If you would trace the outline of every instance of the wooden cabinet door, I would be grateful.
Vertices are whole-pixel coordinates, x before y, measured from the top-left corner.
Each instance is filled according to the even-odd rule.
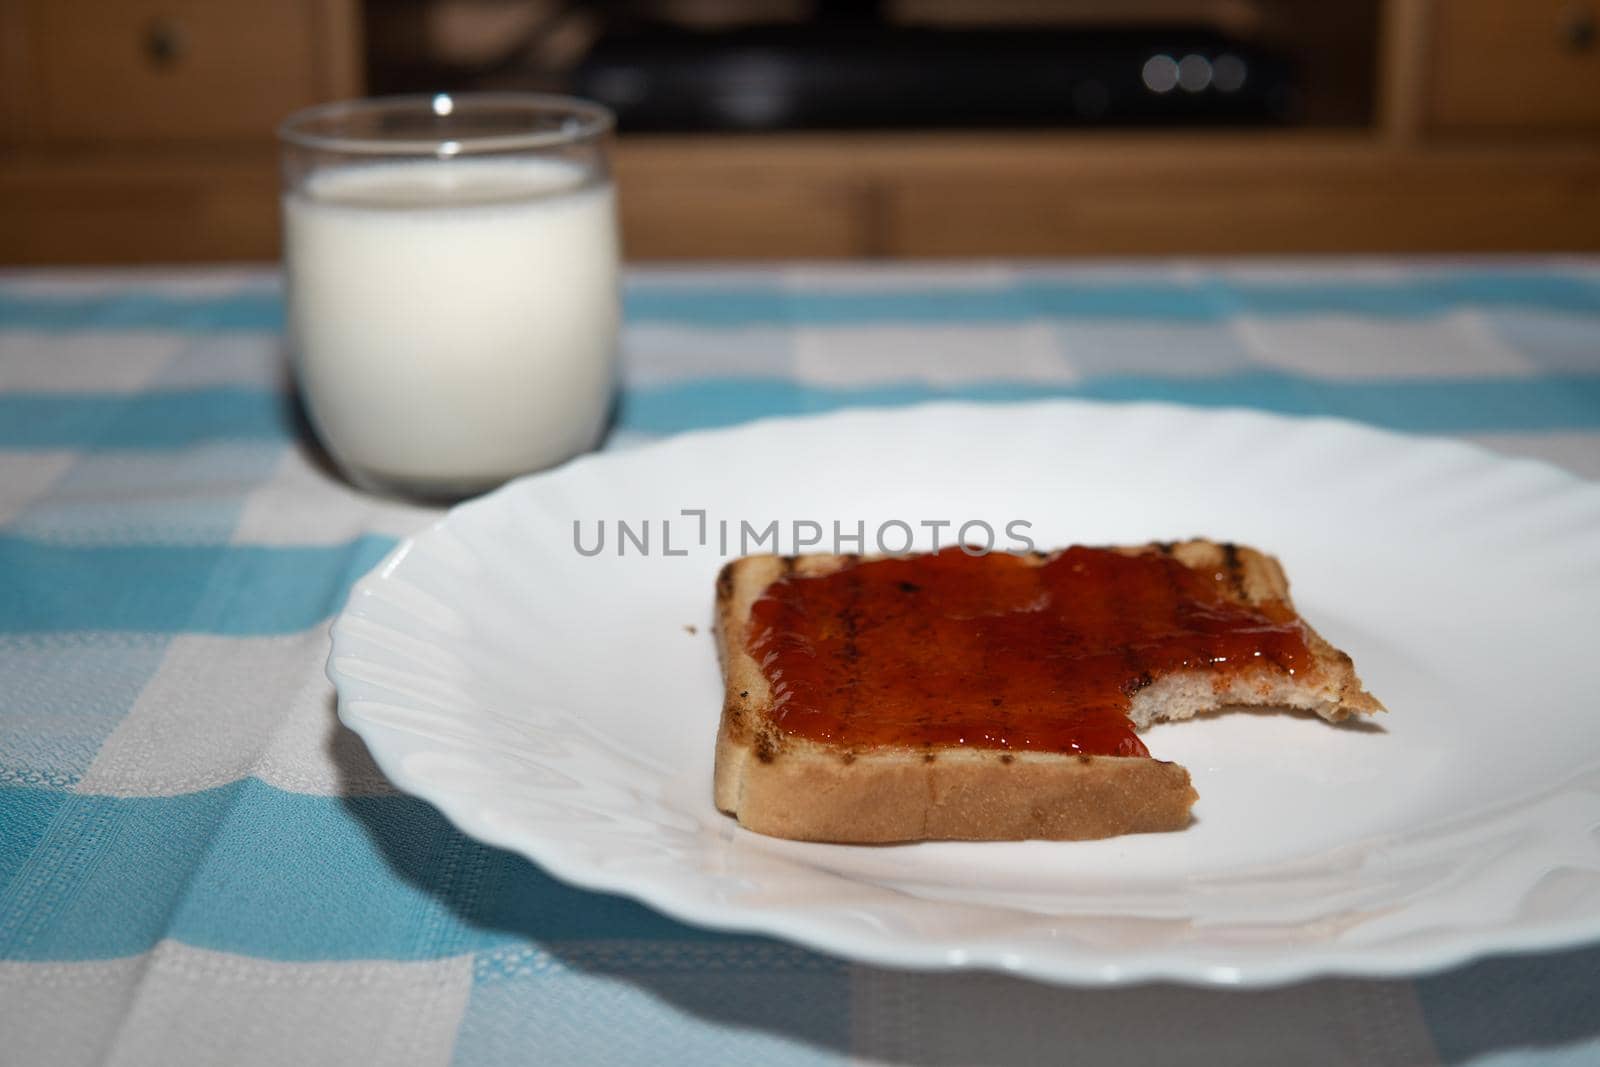
[[[1431,127],[1440,130],[1522,132],[1600,131],[1600,0],[1434,0],[1427,116]]]
[[[23,132],[28,140],[90,142],[101,145],[138,142],[265,140],[289,111],[357,90],[346,4],[307,0],[24,0],[19,6],[32,94]]]

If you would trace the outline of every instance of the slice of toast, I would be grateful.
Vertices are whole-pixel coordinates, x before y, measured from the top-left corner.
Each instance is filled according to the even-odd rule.
[[[751,830],[783,838],[844,843],[884,843],[935,840],[1089,839],[1186,827],[1197,795],[1183,766],[1150,758],[1006,750],[964,745],[851,747],[792,734],[772,719],[773,698],[767,677],[746,646],[752,607],[772,583],[788,576],[820,576],[865,562],[856,557],[759,555],[737,559],[724,566],[716,582],[715,629],[726,693],[716,747],[715,804]],[[1285,707],[1312,711],[1330,721],[1383,710],[1357,679],[1351,659],[1305,625],[1304,636],[1311,667],[1292,673],[1264,661],[1258,669],[1216,675],[1201,669],[1159,676],[1133,694],[1127,714],[1137,729],[1226,707]],[[1228,598],[1245,607],[1275,602],[1290,608],[1287,579],[1276,559],[1248,547],[1197,540],[1114,549],[1126,555],[1161,553],[1192,569],[1215,571]],[[1057,554],[1034,554],[1032,563],[1044,564]]]

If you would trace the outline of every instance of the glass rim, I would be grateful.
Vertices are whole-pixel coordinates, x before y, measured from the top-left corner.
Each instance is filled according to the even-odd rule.
[[[446,156],[562,147],[597,138],[615,128],[612,110],[592,101],[560,94],[505,91],[482,92],[411,94],[347,99],[308,107],[292,113],[276,127],[278,140],[297,147],[341,153],[384,156],[439,155]],[[387,138],[309,132],[305,127],[324,119],[386,113],[427,112],[441,118],[470,111],[476,105],[525,110],[528,114],[563,115],[578,119],[578,125],[569,129],[532,130],[522,133],[402,138]]]

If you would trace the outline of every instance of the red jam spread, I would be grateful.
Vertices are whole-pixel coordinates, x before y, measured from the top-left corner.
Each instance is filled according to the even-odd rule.
[[[792,735],[847,746],[969,746],[1013,750],[1148,757],[1126,713],[1134,693],[1169,672],[1201,670],[1217,675],[1273,664],[1290,673],[1310,662],[1302,625],[1288,605],[1277,601],[1249,606],[1239,603],[1237,563],[1230,551],[1225,566],[1197,571],[1158,551],[1132,555],[1076,546],[1043,563],[1007,554],[972,556],[955,546],[935,554],[857,563],[825,576],[788,576],[774,581],[753,606],[748,648],[774,689],[773,721]]]

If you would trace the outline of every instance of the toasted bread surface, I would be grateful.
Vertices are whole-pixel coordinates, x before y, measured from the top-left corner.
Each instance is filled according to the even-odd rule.
[[[1150,758],[1009,751],[970,746],[852,748],[791,735],[771,719],[772,695],[766,675],[745,648],[752,606],[772,582],[789,575],[820,576],[860,562],[855,557],[756,555],[726,564],[716,582],[714,627],[726,690],[717,740],[714,789],[717,806],[751,830],[785,838],[846,843],[884,843],[929,840],[1091,839],[1136,832],[1178,830],[1188,825],[1197,795],[1183,766]],[[1273,667],[1218,676],[1199,671],[1165,675],[1134,695],[1128,714],[1138,728],[1227,706],[1288,707],[1312,711],[1331,721],[1383,709],[1361,686],[1349,657],[1305,626],[1312,667],[1292,677]],[[1274,600],[1290,605],[1287,580],[1277,560],[1248,547],[1196,540],[1114,549],[1127,554],[1163,553],[1194,569],[1214,569],[1238,603],[1252,605]],[[1041,564],[1054,554],[1035,554]]]

